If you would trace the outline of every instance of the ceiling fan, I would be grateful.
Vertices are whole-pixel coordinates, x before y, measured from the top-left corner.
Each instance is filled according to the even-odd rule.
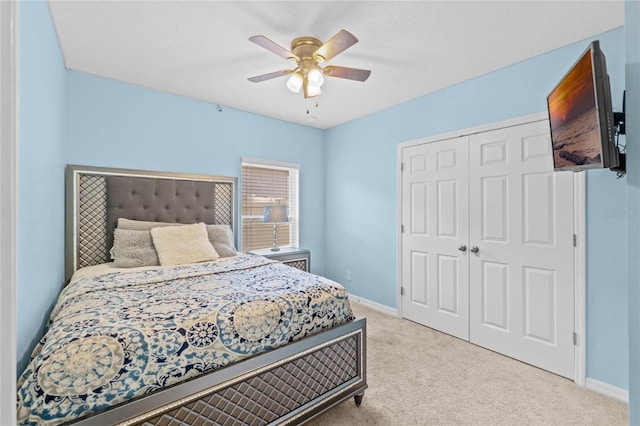
[[[335,77],[365,82],[372,71],[361,69],[330,65],[323,67],[319,65],[328,61],[358,42],[357,38],[349,32],[342,29],[324,43],[316,38],[307,36],[295,38],[291,43],[290,51],[262,35],[257,35],[249,38],[249,40],[266,49],[286,59],[295,61],[298,66],[294,69],[287,69],[248,78],[251,82],[259,82],[286,75],[290,75],[287,81],[287,87],[295,93],[299,93],[302,88],[305,98],[311,98],[321,94],[321,87],[324,82],[324,76]]]

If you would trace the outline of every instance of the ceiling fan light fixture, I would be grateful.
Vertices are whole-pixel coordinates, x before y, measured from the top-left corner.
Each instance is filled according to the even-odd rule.
[[[321,87],[325,81],[323,73],[320,68],[311,68],[308,72],[307,74],[308,84],[314,86]]]
[[[318,64],[327,62],[359,41],[354,35],[343,29],[337,33],[324,43],[317,38],[306,36],[296,38],[291,41],[290,51],[262,35],[250,37],[249,40],[285,59],[293,59],[297,66],[294,70],[286,69],[248,78],[248,80],[255,83],[286,75],[289,75],[286,85],[293,93],[299,93],[302,89],[305,99],[321,95],[321,88],[327,76],[364,82],[369,76],[372,71],[360,69],[330,65],[322,67]]]
[[[296,72],[291,74],[291,75],[288,79],[286,84],[289,89],[290,90],[295,93],[299,93],[303,85],[303,79],[302,75],[298,72]]]
[[[322,93],[321,88],[322,87],[314,85],[310,84],[307,84],[306,87],[305,94],[305,98],[309,98],[317,96],[321,94]]]

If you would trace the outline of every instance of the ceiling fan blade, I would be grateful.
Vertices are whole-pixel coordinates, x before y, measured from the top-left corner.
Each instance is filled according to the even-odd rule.
[[[288,50],[264,36],[262,35],[257,35],[249,38],[249,40],[266,49],[286,59],[296,59],[296,56]]]
[[[254,82],[260,82],[271,79],[283,76],[289,74],[293,72],[293,70],[281,70],[279,71],[273,72],[266,74],[261,75],[248,78],[249,81]]]
[[[360,81],[362,82],[366,81],[371,73],[371,71],[367,70],[354,68],[337,66],[328,66],[323,69],[324,74],[328,76],[341,78]]]
[[[314,53],[314,57],[320,57],[321,61],[328,61],[337,55],[358,42],[358,39],[352,34],[346,30],[342,29],[328,40],[319,48]]]

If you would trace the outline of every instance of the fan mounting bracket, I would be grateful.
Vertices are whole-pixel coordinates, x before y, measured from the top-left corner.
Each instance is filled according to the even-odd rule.
[[[324,43],[316,38],[307,36],[303,36],[294,39],[291,43],[291,51],[295,56],[301,60],[310,59],[315,59],[314,54]],[[322,61],[325,59],[318,55],[316,60]]]

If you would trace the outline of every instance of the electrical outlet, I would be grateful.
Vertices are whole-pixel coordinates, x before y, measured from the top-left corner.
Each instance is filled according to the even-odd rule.
[[[351,281],[352,277],[351,275],[351,271],[346,271],[346,277],[347,281]]]

